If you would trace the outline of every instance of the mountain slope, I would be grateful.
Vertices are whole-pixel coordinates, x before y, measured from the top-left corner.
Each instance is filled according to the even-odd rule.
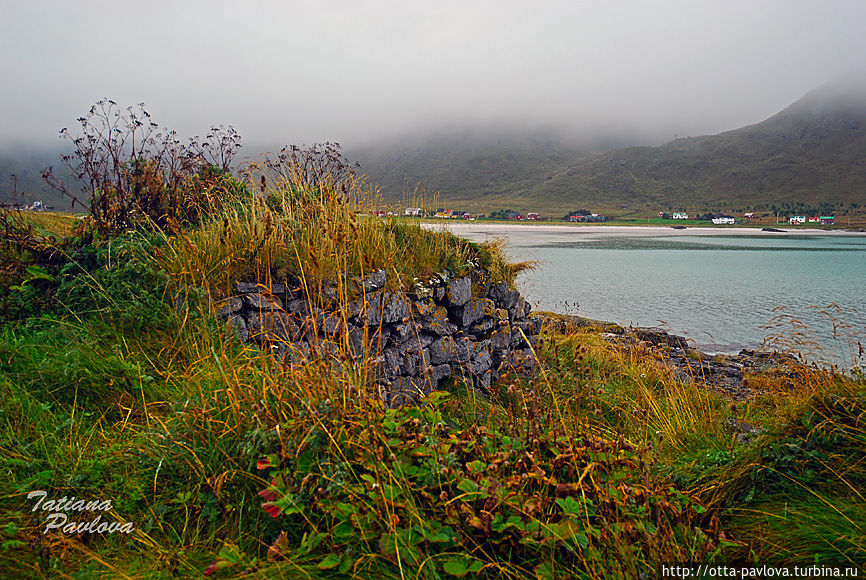
[[[444,199],[452,203],[484,202],[487,207],[535,208],[550,213],[562,212],[582,206],[622,215],[641,214],[662,209],[684,208],[702,210],[745,208],[759,209],[803,203],[811,205],[831,204],[846,207],[850,204],[866,205],[866,92],[860,87],[828,87],[813,92],[764,122],[716,135],[679,139],[658,147],[630,147],[590,157],[577,150],[543,148],[540,141],[517,143],[501,141],[494,147],[468,153],[457,142],[450,147],[441,137],[437,143],[389,155],[370,155],[361,166],[396,201],[399,175],[419,179],[442,192]]]
[[[434,192],[441,192],[444,200],[450,203],[458,201],[473,209],[491,204],[500,205],[524,198],[542,183],[567,169],[578,159],[588,154],[585,149],[548,135],[501,132],[473,129],[454,134],[441,134],[428,139],[407,141],[396,141],[373,147],[348,152],[350,157],[360,162],[362,171],[382,187],[383,195],[391,201],[411,200],[413,192],[420,185],[430,198]]]
[[[35,149],[11,152],[0,151],[0,203],[15,203],[28,204],[36,200],[41,200],[50,205],[54,205],[59,208],[68,209],[70,205],[70,200],[62,198],[61,194],[47,186],[41,176],[41,171],[48,166],[53,166],[64,180],[71,181],[71,174],[59,160],[57,151]],[[17,187],[18,199],[13,199]]]

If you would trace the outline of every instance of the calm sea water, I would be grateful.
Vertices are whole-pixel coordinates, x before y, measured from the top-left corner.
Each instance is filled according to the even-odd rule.
[[[702,349],[711,352],[733,352],[762,345],[767,338],[776,336],[812,347],[811,359],[847,364],[857,352],[856,340],[864,339],[866,312],[866,235],[799,235],[737,230],[728,234],[715,230],[699,232],[657,228],[559,228],[507,226],[456,225],[452,231],[478,241],[492,236],[507,237],[507,251],[513,259],[537,261],[539,268],[518,280],[522,291],[537,308],[636,326],[658,326],[693,339]]]

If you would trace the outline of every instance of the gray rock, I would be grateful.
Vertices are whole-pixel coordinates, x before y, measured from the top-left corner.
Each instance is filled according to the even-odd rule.
[[[264,290],[266,292],[276,295],[285,295],[287,291],[286,285],[277,283],[267,284],[248,282],[238,282],[236,285],[236,291],[241,294],[259,293]]]
[[[515,303],[509,310],[510,319],[513,321],[516,320],[520,320],[524,319],[526,314],[525,310],[526,304],[525,299],[520,295],[515,302]]]
[[[391,327],[391,339],[398,343],[402,343],[406,342],[412,338],[417,338],[417,332],[415,323],[410,322],[408,323],[399,323]]]
[[[328,314],[324,313],[319,313],[316,318],[316,322],[319,332],[323,332],[329,335],[333,335],[343,326],[339,314],[335,313]]]
[[[429,347],[438,337],[434,335],[424,332],[419,332],[416,336],[412,338],[412,342],[413,346],[417,345],[418,347],[423,349]]]
[[[463,277],[450,281],[447,287],[446,296],[448,303],[453,306],[461,306],[467,303],[471,298],[472,283],[470,277]]]
[[[490,352],[486,349],[481,349],[473,358],[470,364],[470,370],[475,375],[481,375],[490,369],[493,363],[493,361]]]
[[[487,294],[487,296],[493,300],[497,305],[497,306],[501,306],[501,302],[505,299],[507,294],[509,290],[507,283],[503,282],[499,282],[490,285]]]
[[[498,306],[505,309],[510,311],[514,306],[520,296],[519,292],[515,290],[509,290]]]
[[[347,345],[353,356],[369,356],[375,358],[383,402],[394,405],[411,403],[447,377],[457,373],[472,380],[477,387],[486,391],[503,364],[523,371],[535,365],[528,347],[537,339],[541,318],[525,318],[530,309],[520,294],[503,283],[489,284],[483,272],[473,274],[480,281],[477,290],[486,298],[472,299],[473,281],[467,276],[456,279],[449,273],[440,276],[442,283],[431,288],[434,300],[382,290],[386,279],[383,271],[368,276],[368,295],[341,305],[335,299],[336,293],[331,292],[317,308],[311,308],[305,296],[296,289],[286,295],[285,307],[291,314],[282,310],[283,302],[276,296],[282,288],[271,286],[270,291],[252,283],[238,284],[238,295],[219,304],[220,312],[234,332],[243,338],[255,340],[287,361],[300,361],[296,347],[311,349],[317,357],[330,357]],[[707,374],[728,375],[730,370],[708,366]]]
[[[492,370],[488,370],[480,375],[474,377],[474,383],[476,387],[486,392],[489,392],[494,375],[494,373]]]
[[[243,306],[243,300],[239,297],[234,296],[219,302],[214,310],[217,316],[223,319],[228,318],[229,316],[242,310]]]
[[[433,303],[420,301],[422,302],[415,301],[411,305],[411,311],[414,316],[420,319],[434,315],[434,314],[439,307]]]
[[[457,361],[459,357],[457,342],[451,336],[446,336],[433,342],[429,347],[431,363],[435,365],[446,363],[452,363]]]
[[[318,326],[314,322],[314,315],[311,315],[297,321],[298,331],[298,337],[303,340],[308,341],[314,340],[317,335]]]
[[[433,288],[433,295],[434,301],[438,303],[442,303],[445,299],[446,291],[445,287],[441,286],[436,286],[438,287]]]
[[[491,348],[495,350],[503,350],[509,348],[511,341],[511,335],[509,327],[505,326],[498,329],[491,334]]]
[[[437,365],[428,367],[430,371],[429,375],[431,380],[436,384],[443,379],[451,375],[452,371],[450,364],[441,364]]]
[[[493,330],[495,322],[493,316],[485,316],[482,320],[471,326],[469,330],[472,334],[479,335],[486,333]]]
[[[421,378],[396,377],[392,382],[388,389],[388,406],[392,408],[416,402],[421,398],[427,395],[431,390],[431,386],[429,382]]]
[[[522,330],[528,337],[538,334],[540,330],[541,323],[541,319],[536,318],[534,319],[526,319],[514,322],[511,327]]]
[[[463,336],[455,337],[456,362],[461,366],[469,368],[471,357],[478,347],[478,343],[471,341],[471,337]]]
[[[429,352],[425,349],[420,351],[411,351],[405,355],[403,362],[400,368],[401,374],[408,376],[421,375],[429,364]]]
[[[443,307],[435,307],[432,313],[423,317],[420,322],[422,330],[442,336],[453,334],[458,328],[448,320],[448,311]]]
[[[232,315],[228,320],[228,327],[230,331],[234,333],[237,338],[243,342],[249,341],[249,331],[245,320],[242,316],[236,315]]]
[[[308,309],[308,305],[305,300],[297,299],[293,299],[285,302],[284,309],[288,312],[294,314],[306,314]]]
[[[433,297],[433,288],[426,286],[418,284],[410,290],[410,295],[414,300],[419,301],[431,300]]]
[[[389,293],[387,292],[383,294],[383,304],[382,308],[383,312],[383,322],[391,324],[399,322],[408,317],[408,308],[403,297],[396,293]]]
[[[275,296],[267,297],[261,294],[244,294],[244,301],[249,308],[253,310],[268,311],[282,310],[282,304],[279,298]]]
[[[363,282],[363,286],[366,291],[370,291],[382,288],[384,287],[387,281],[387,276],[385,271],[380,269],[368,275]]]
[[[249,332],[249,338],[261,343],[271,341],[279,340],[292,342],[297,339],[300,333],[298,326],[294,320],[284,312],[255,312],[248,315],[247,325]]]
[[[365,353],[365,348],[366,344],[365,339],[365,332],[363,328],[351,327],[347,336],[349,347],[353,354],[357,356]]]
[[[348,301],[345,307],[346,311],[346,317],[352,319],[356,319],[363,313],[364,307],[365,302],[363,298],[359,298],[354,300]]]
[[[238,282],[236,285],[236,291],[241,294],[254,293],[259,293],[259,288],[256,283],[244,282]]]
[[[323,305],[324,306],[329,309],[336,309],[338,305],[338,299],[336,291],[334,287],[330,286],[324,286],[322,289],[321,294]]]
[[[493,302],[488,299],[473,299],[461,306],[452,307],[449,311],[453,322],[462,328],[468,327],[475,322],[482,319],[487,314],[492,314],[494,310]]]
[[[491,349],[491,354],[492,362],[491,369],[499,369],[503,366],[507,366],[507,361],[510,354],[510,349],[503,349],[501,350]]]
[[[390,329],[386,326],[382,326],[380,327],[369,327],[368,330],[369,342],[372,348],[377,350],[383,348],[388,343],[391,333]]]
[[[520,349],[526,348],[529,344],[525,338],[524,339],[524,334],[519,331],[521,329],[515,328],[511,335],[511,340],[510,345],[515,348]]]
[[[396,347],[391,346],[385,349],[382,354],[382,361],[380,365],[380,371],[383,377],[390,379],[398,375],[404,359],[404,354]]]
[[[408,309],[404,299],[399,294],[390,292],[384,292],[375,294],[368,297],[366,313],[366,322],[368,326],[375,326],[380,324],[390,324],[400,321],[408,316]]]

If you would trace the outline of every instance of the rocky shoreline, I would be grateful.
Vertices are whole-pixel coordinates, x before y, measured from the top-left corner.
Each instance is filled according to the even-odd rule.
[[[599,321],[582,317],[554,314],[542,314],[544,318],[556,328],[565,330],[570,324],[576,327],[593,327],[599,329],[599,335],[608,342],[628,349],[640,346],[659,351],[680,380],[688,383],[699,382],[735,401],[739,401],[763,394],[763,390],[748,382],[748,375],[769,373],[790,375],[793,368],[802,364],[791,355],[774,351],[759,351],[744,349],[734,355],[715,355],[704,353],[690,346],[687,338],[654,328],[626,328],[614,323]]]

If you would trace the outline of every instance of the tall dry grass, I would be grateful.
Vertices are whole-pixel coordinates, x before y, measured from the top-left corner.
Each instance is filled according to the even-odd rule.
[[[419,281],[425,281],[446,269],[462,275],[483,267],[496,279],[511,282],[524,265],[507,263],[496,243],[474,244],[445,232],[428,232],[416,222],[393,218],[384,220],[370,215],[370,210],[378,206],[378,192],[363,179],[352,176],[343,179],[338,189],[327,182],[313,189],[286,181],[284,177],[271,175],[258,195],[238,199],[219,215],[210,216],[196,229],[184,232],[176,231],[159,257],[161,266],[176,279],[186,279],[195,287],[207,289],[216,297],[226,296],[235,280],[267,281],[304,278],[313,288],[323,283],[348,284],[352,277],[365,275],[379,269],[385,269],[392,287],[410,289]],[[249,187],[254,187],[254,173],[250,173]]]

